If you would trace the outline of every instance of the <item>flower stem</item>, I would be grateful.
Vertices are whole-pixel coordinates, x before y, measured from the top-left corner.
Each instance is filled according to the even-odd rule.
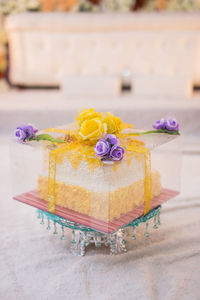
[[[155,133],[163,133],[171,135],[180,135],[178,131],[168,131],[160,129],[161,130],[153,130],[141,132],[135,133],[128,133],[128,135],[140,136],[141,135]]]
[[[45,140],[55,143],[65,143],[65,140],[60,139],[56,139],[51,136],[48,134],[42,134],[35,136],[32,140],[40,141],[41,140]]]

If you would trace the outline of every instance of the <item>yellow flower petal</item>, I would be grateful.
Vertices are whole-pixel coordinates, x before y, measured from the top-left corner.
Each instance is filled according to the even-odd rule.
[[[104,132],[104,128],[103,124],[100,119],[96,118],[93,118],[95,119],[87,120],[83,121],[83,122],[80,129],[79,133],[84,140],[89,139],[93,139],[91,140],[98,139],[99,139]]]
[[[103,120],[103,124],[104,122],[107,126],[107,133],[110,134],[117,134],[121,132],[122,128],[122,122],[120,118],[119,117],[115,117],[115,116],[108,112],[107,111],[106,116]]]
[[[89,108],[91,109],[86,109],[79,113],[78,118],[77,116],[77,121],[80,126],[81,126],[82,123],[86,120],[88,120],[96,118],[101,118],[101,117],[100,113],[96,112],[95,111],[93,108]]]

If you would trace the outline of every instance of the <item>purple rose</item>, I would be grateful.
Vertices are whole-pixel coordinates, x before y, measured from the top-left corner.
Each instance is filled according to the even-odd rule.
[[[97,143],[95,147],[94,148],[96,157],[97,156],[102,156],[100,157],[104,156],[109,153],[110,149],[110,144],[108,143],[109,142],[103,139],[100,139]]]
[[[117,137],[113,134],[109,134],[105,136],[105,139],[101,139],[99,140],[94,148],[96,157],[97,156],[100,156],[102,161],[105,163],[113,164],[114,161],[121,161],[123,158],[124,154],[124,150],[123,148],[119,146],[119,141]]]
[[[171,131],[175,131],[179,130],[179,125],[176,119],[174,118],[168,118],[166,121],[166,125],[165,125],[167,130]]]
[[[178,131],[179,129],[179,125],[176,119],[171,117],[166,119],[162,118],[159,122],[158,120],[153,126],[156,130],[160,130],[160,129],[168,131]]]
[[[157,130],[164,129],[166,124],[166,120],[163,118],[162,119],[156,122],[153,126],[153,128],[155,128]]]
[[[27,125],[22,125],[17,127],[15,132],[15,136],[21,141],[29,140],[33,138],[34,138],[35,135],[38,130],[39,129],[36,129],[33,125],[29,124]]]
[[[113,161],[121,161],[123,159],[124,153],[124,149],[122,147],[115,145],[111,148],[110,153],[110,159]]]
[[[107,134],[105,137],[106,141],[107,141],[112,145],[119,145],[119,141],[117,137],[115,136],[117,135],[111,134]]]

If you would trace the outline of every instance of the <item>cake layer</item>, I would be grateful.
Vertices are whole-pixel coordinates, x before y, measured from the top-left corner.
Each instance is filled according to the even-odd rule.
[[[130,185],[136,181],[143,180],[145,176],[145,167],[144,156],[142,155],[138,157],[131,157],[129,163],[126,158],[118,164],[110,165],[102,165],[92,171],[89,169],[86,161],[82,160],[78,168],[74,168],[73,166],[67,157],[64,157],[61,164],[57,163],[56,168],[56,181],[59,182],[65,183],[68,185],[75,185],[97,193],[102,192],[107,192],[116,190],[117,188],[126,187]],[[44,173],[44,178],[48,173],[48,167],[46,167],[46,173]]]
[[[60,181],[57,180],[55,184],[56,196],[56,205],[58,205],[95,218],[101,220],[107,221],[111,221],[116,218],[118,218],[122,215],[132,211],[134,207],[143,204],[145,199],[144,194],[144,179],[140,179],[131,183],[131,184],[113,189],[112,185],[110,186],[110,190],[103,191],[99,191],[95,192],[93,186],[86,188],[77,184],[70,184],[66,182]],[[47,201],[48,183],[48,177],[42,177],[40,176],[38,180],[38,196],[42,199]],[[152,174],[152,198],[159,195],[161,190],[160,175],[158,171],[154,171]],[[95,183],[98,185],[98,182]]]

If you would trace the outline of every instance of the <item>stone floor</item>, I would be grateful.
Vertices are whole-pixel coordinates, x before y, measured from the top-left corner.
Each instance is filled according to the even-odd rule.
[[[145,101],[134,103],[128,98],[124,99],[98,100],[73,100],[64,99],[59,91],[29,91],[21,92],[13,91],[0,94],[0,187],[1,193],[0,206],[0,270],[0,299],[6,300],[23,299],[51,300],[56,299],[64,299],[75,300],[79,299],[106,300],[129,300],[136,299],[149,300],[153,299],[172,300],[181,299],[185,300],[199,299],[200,258],[199,253],[200,237],[199,233],[200,171],[200,107],[199,102],[176,102],[169,103],[165,102]],[[70,243],[67,236],[67,242],[62,241],[40,227],[34,214],[34,209],[12,200],[12,168],[9,150],[12,146],[12,137],[15,126],[22,122],[31,122],[40,127],[63,124],[71,121],[82,104],[83,107],[93,106],[101,110],[111,110],[119,113],[125,121],[141,124],[148,126],[154,121],[165,113],[172,112],[180,118],[183,125],[183,137],[179,146],[183,148],[183,156],[181,174],[181,195],[165,204],[161,216],[162,225],[157,233],[150,229],[150,239],[144,240],[142,230],[139,230],[139,238],[135,241],[128,240],[128,253],[114,257],[109,257],[107,249],[103,248],[99,249],[90,248],[84,258],[73,257],[69,251]]]

